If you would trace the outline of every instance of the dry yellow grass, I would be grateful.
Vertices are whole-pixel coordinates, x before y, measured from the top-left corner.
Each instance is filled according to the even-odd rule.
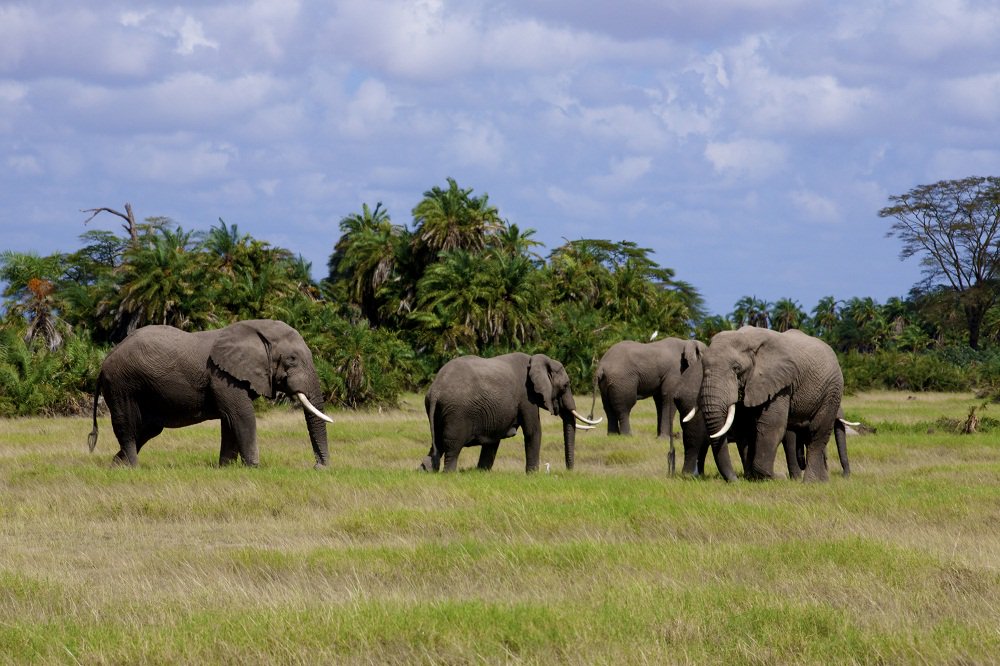
[[[989,663],[1000,650],[1000,437],[990,433],[964,436],[925,427],[942,416],[961,418],[976,401],[972,396],[880,393],[846,398],[847,414],[877,428],[877,434],[849,439],[854,476],[811,487],[788,482],[724,484],[718,477],[697,481],[666,478],[666,444],[653,438],[654,417],[649,400],[639,404],[633,438],[607,438],[601,430],[579,434],[576,471],[563,470],[558,418],[547,418],[542,461],[550,461],[552,473],[526,477],[520,439],[503,442],[494,472],[431,476],[414,471],[429,443],[420,397],[410,395],[401,409],[383,413],[338,413],[330,429],[332,469],[315,473],[301,414],[276,408],[259,417],[261,469],[217,468],[218,424],[166,432],[146,445],[137,470],[112,469],[107,465],[117,446],[106,418],[95,455],[86,452],[87,419],[0,420],[0,663],[264,662],[283,663],[662,663],[666,662],[839,663]],[[460,467],[474,467],[476,450],[464,453]]]

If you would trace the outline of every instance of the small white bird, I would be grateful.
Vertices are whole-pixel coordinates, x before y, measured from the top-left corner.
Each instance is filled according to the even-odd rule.
[[[550,463],[548,462],[546,462],[545,466],[545,470],[546,474],[549,474],[550,472]]]
[[[655,329],[650,338],[650,342],[651,341],[655,340],[658,334],[658,328],[656,331]]]

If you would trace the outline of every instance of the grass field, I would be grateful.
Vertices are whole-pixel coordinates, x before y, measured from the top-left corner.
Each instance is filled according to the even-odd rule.
[[[656,440],[651,400],[639,404],[632,438],[608,438],[601,429],[578,435],[577,470],[564,471],[558,418],[546,418],[542,463],[551,462],[551,474],[524,475],[520,438],[503,442],[494,472],[429,475],[414,471],[429,445],[420,396],[409,396],[400,410],[378,414],[332,413],[330,470],[315,472],[301,414],[272,409],[259,419],[261,469],[216,468],[218,422],[167,432],[146,445],[136,471],[108,467],[117,445],[106,418],[95,455],[87,454],[88,419],[0,420],[0,663],[685,663],[1000,663],[1000,433],[956,434],[936,422],[942,417],[962,420],[977,401],[972,395],[877,393],[846,398],[846,415],[878,430],[848,439],[854,475],[843,480],[832,447],[830,484],[721,482],[710,462],[707,480],[666,478],[666,444]],[[474,467],[479,450],[465,451],[459,467]],[[982,414],[1000,418],[1000,404]]]

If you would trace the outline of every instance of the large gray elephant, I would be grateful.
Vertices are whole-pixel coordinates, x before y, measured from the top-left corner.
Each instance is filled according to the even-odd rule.
[[[669,439],[668,469],[671,476],[675,470],[675,456],[673,430],[674,415],[679,408],[681,415],[689,415],[697,405],[702,373],[701,359],[707,347],[703,342],[670,337],[653,342],[622,341],[610,347],[600,360],[596,373],[596,380],[605,413],[608,419],[608,434],[631,435],[630,413],[638,400],[653,397],[657,415],[657,437]],[[684,453],[683,473],[690,475],[701,473],[708,441],[704,420],[696,413],[681,424]],[[721,470],[724,466],[718,458],[721,449],[716,446],[716,461]]]
[[[749,469],[752,462],[749,458],[749,452],[755,437],[755,429],[752,417],[741,417],[741,412],[749,413],[750,411],[738,405],[734,422],[727,435],[728,439],[736,443],[744,469]],[[789,479],[800,480],[806,467],[805,450],[794,429],[788,429],[784,434],[782,441]],[[848,421],[844,418],[843,410],[839,409],[837,418],[834,424],[833,432],[843,477],[848,478],[851,473],[846,436],[846,427],[860,425],[860,423]]]
[[[527,473],[538,471],[541,442],[540,406],[562,419],[566,468],[571,470],[574,464],[576,427],[577,418],[591,426],[599,422],[586,419],[577,413],[569,377],[561,363],[542,354],[529,355],[517,352],[492,358],[465,356],[451,360],[439,370],[425,397],[425,405],[431,432],[432,446],[421,465],[422,469],[438,471],[442,455],[446,471],[455,471],[461,448],[468,446],[482,446],[477,468],[491,470],[501,440],[515,435],[519,427],[523,429]]]
[[[738,406],[742,406],[740,437],[746,437],[746,477],[754,479],[773,479],[774,459],[778,445],[788,430],[795,432],[796,444],[805,450],[804,481],[824,481],[828,479],[826,446],[838,417],[843,390],[843,376],[835,354],[825,342],[795,329],[781,333],[767,329],[747,326],[735,331],[723,331],[713,337],[703,359],[703,378],[699,404],[712,439],[719,442],[736,420]]]
[[[113,462],[135,466],[142,446],[165,428],[175,428],[215,419],[221,419],[221,444],[219,465],[227,465],[241,458],[246,465],[257,466],[259,461],[253,400],[259,396],[274,398],[280,391],[302,403],[317,470],[329,464],[326,423],[332,420],[322,412],[323,396],[311,352],[300,334],[293,327],[276,320],[245,320],[217,330],[189,333],[170,326],[156,325],[139,328],[113,349],[103,362],[94,397],[93,429],[88,443],[92,453],[98,438],[97,415],[98,397],[102,392],[109,408],[113,429],[121,447]]]

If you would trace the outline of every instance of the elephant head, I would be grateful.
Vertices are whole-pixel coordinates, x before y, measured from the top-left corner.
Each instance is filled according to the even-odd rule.
[[[703,362],[703,378],[699,403],[712,439],[720,438],[728,432],[735,418],[736,404],[741,403],[748,408],[761,406],[792,384],[798,372],[793,355],[778,342],[773,331],[748,326],[735,331],[723,331],[713,337]]]
[[[570,379],[563,365],[559,362],[543,354],[535,354],[529,359],[528,374],[529,396],[533,403],[548,410],[552,414],[562,418],[566,468],[572,470],[575,458],[575,432],[577,427],[588,429],[600,421],[592,421],[579,414],[576,410],[575,400],[570,387]],[[578,426],[576,422],[578,419],[589,425]]]
[[[682,418],[685,422],[689,421],[693,411],[697,409],[703,376],[703,358],[708,346],[702,342],[695,340],[686,340],[681,351],[680,364],[681,378],[676,397]]]
[[[325,423],[333,420],[321,412],[324,401],[320,383],[313,361],[312,353],[299,333],[289,325],[275,320],[247,320],[232,325],[220,331],[217,339],[210,352],[210,361],[226,374],[239,381],[247,384],[253,393],[272,399],[280,392],[295,398],[303,405],[311,443],[318,468],[328,465],[328,445]]]

